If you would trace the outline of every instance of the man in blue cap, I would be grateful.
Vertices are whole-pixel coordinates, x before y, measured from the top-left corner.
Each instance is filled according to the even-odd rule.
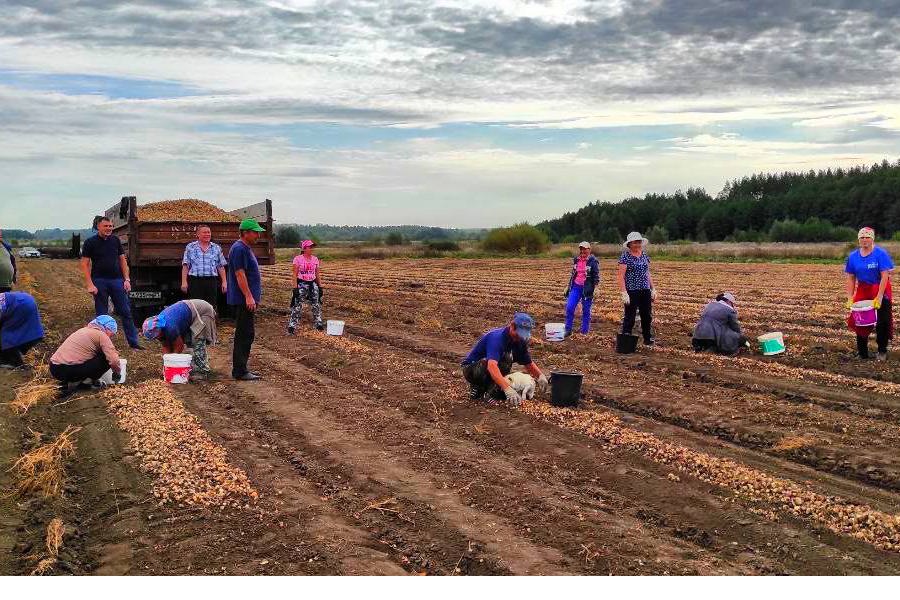
[[[491,330],[481,337],[462,363],[464,376],[470,386],[470,400],[477,400],[486,396],[497,399],[505,398],[513,406],[519,406],[522,399],[505,378],[511,371],[514,362],[524,366],[535,379],[539,387],[545,389],[549,381],[532,359],[527,346],[534,326],[534,319],[526,313],[516,313],[512,321],[506,326]]]

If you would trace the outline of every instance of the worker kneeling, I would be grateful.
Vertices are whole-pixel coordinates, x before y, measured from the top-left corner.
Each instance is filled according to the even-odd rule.
[[[144,321],[141,334],[148,340],[159,339],[164,353],[181,353],[186,346],[192,348],[191,381],[204,380],[211,372],[207,356],[207,345],[217,343],[216,312],[212,305],[203,300],[191,299],[178,302],[168,307],[159,314]]]
[[[513,320],[509,325],[492,330],[482,336],[462,363],[464,376],[470,386],[470,400],[477,400],[487,396],[494,399],[505,399],[513,406],[518,406],[522,399],[506,378],[512,369],[513,362],[523,365],[536,380],[539,389],[546,389],[549,382],[530,356],[528,345],[535,322],[530,315],[523,313],[516,313]]]
[[[728,292],[719,295],[712,301],[705,306],[701,313],[700,319],[694,330],[692,341],[692,345],[695,351],[700,352],[707,350],[726,355],[735,355],[743,348],[749,346],[749,342],[743,334],[737,318],[734,295]]]
[[[117,383],[121,380],[120,357],[112,340],[118,329],[115,319],[107,315],[101,315],[82,328],[69,335],[50,359],[49,369],[51,374],[59,383],[59,397],[66,397],[75,390],[69,388],[70,383],[89,384],[94,388],[100,388],[100,378],[108,371],[112,370],[112,380]]]

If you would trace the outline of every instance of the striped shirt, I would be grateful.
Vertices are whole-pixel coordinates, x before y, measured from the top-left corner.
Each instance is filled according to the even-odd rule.
[[[214,277],[218,275],[218,268],[226,266],[227,262],[221,248],[218,244],[211,242],[206,252],[202,251],[199,240],[187,244],[184,254],[183,263],[189,267],[188,275],[196,277]]]

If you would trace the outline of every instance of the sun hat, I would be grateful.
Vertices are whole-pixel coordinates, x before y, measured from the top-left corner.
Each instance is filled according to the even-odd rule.
[[[519,312],[514,315],[513,322],[516,328],[516,331],[519,337],[526,341],[530,339],[532,331],[534,327],[534,320],[528,313]]]
[[[737,303],[736,302],[735,297],[731,292],[726,292],[722,294],[722,298],[733,304]]]
[[[240,222],[239,229],[241,231],[246,231],[265,232],[265,229],[260,226],[258,222],[254,219],[245,219]]]
[[[93,325],[99,328],[114,334],[117,333],[118,327],[117,323],[114,318],[108,315],[100,315],[91,321],[88,325]]]
[[[628,234],[626,240],[623,244],[624,247],[628,247],[631,242],[640,241],[645,245],[649,244],[649,240],[647,238],[643,237],[641,233],[635,231]]]
[[[311,240],[303,240],[301,244],[301,249],[305,250],[305,249],[317,246],[315,242]]]
[[[858,235],[858,239],[867,238],[875,240],[875,231],[870,227],[864,227],[859,230]]]
[[[590,249],[593,247],[592,246],[589,242],[585,241],[584,241],[579,244],[579,248],[585,248]]]

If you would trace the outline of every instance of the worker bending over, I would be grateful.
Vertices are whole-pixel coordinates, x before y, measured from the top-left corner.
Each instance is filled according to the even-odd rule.
[[[514,362],[524,366],[535,379],[540,389],[545,389],[549,383],[546,377],[532,359],[527,346],[534,326],[534,321],[531,316],[525,313],[516,313],[512,321],[506,326],[491,330],[482,336],[462,363],[464,376],[470,386],[470,400],[476,400],[487,396],[498,400],[504,398],[513,406],[518,406],[522,399],[505,378],[511,371]]]

